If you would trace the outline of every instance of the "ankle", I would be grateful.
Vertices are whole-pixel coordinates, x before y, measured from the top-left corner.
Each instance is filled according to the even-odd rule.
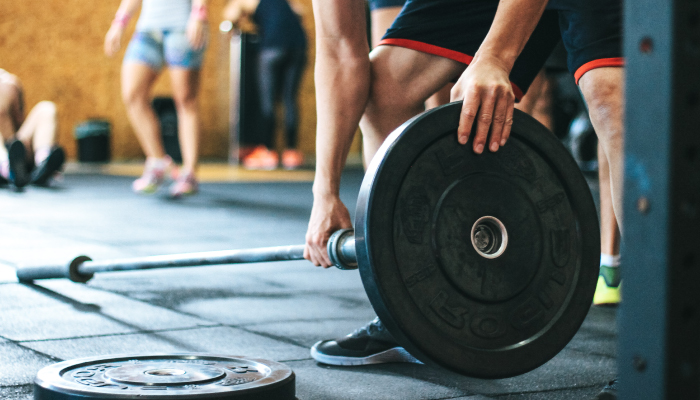
[[[0,176],[1,176],[6,179],[9,179],[10,169],[8,160],[3,160],[5,161],[0,161]]]
[[[51,151],[51,146],[43,146],[41,147],[36,149],[34,153],[34,161],[36,166],[38,166],[42,164],[48,157]]]
[[[620,254],[616,255],[601,253],[600,265],[602,266],[613,267],[619,267],[620,265]]]

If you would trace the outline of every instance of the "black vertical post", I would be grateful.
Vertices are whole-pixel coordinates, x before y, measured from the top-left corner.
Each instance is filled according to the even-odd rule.
[[[627,63],[625,172],[623,301],[619,313],[620,326],[618,364],[620,375],[620,399],[634,400],[679,399],[700,399],[700,176],[700,0],[626,0],[625,5],[625,39],[624,50]]]

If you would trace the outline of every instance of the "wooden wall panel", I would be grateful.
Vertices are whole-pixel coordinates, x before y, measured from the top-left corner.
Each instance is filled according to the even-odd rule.
[[[76,144],[73,138],[73,128],[80,122],[93,117],[106,118],[112,122],[112,154],[114,160],[135,159],[143,156],[128,122],[120,95],[119,74],[125,47],[135,25],[135,18],[130,24],[120,53],[112,59],[103,54],[103,40],[120,0],[0,0],[0,67],[18,75],[25,87],[27,106],[30,107],[42,100],[51,100],[57,104],[59,112],[59,143],[66,148],[69,158],[76,158]],[[203,85],[201,91],[201,105],[203,133],[201,151],[202,158],[225,158],[228,144],[228,63],[225,40],[217,30],[225,0],[212,0],[210,8],[210,40],[203,71]],[[305,7],[304,25],[309,37],[309,61],[300,90],[301,122],[299,144],[301,150],[310,155],[314,152],[315,130],[315,104],[313,80],[314,44],[311,0],[299,0]],[[168,77],[163,74],[156,85],[155,94],[169,94],[170,87]]]

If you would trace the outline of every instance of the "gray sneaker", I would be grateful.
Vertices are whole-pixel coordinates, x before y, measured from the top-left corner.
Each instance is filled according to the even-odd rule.
[[[318,362],[331,365],[346,366],[377,364],[396,362],[421,363],[396,342],[392,335],[388,332],[379,319],[376,318],[365,326],[340,339],[321,341],[313,345],[310,356]]]
[[[619,379],[615,378],[606,385],[602,390],[595,398],[595,400],[617,400],[617,388],[618,380]]]

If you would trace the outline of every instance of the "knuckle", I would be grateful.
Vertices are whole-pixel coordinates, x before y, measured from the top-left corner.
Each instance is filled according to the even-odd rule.
[[[492,114],[490,113],[483,113],[479,115],[479,120],[485,122],[490,122],[493,118]]]
[[[494,116],[493,120],[495,123],[502,124],[506,121],[506,117],[505,116],[501,114],[498,114]]]
[[[477,114],[475,110],[470,108],[463,108],[461,112],[462,115],[464,116],[472,119],[476,117]]]

